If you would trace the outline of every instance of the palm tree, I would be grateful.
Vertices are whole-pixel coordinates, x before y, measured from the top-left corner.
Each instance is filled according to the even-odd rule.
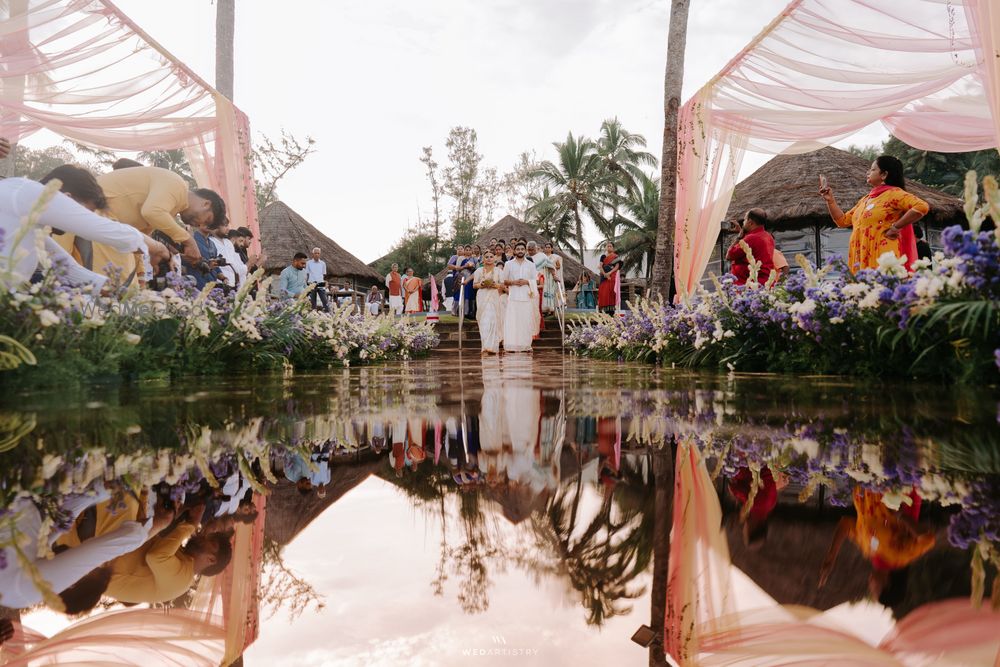
[[[548,186],[544,186],[541,191],[533,192],[527,196],[525,222],[547,239],[552,241],[557,247],[570,247],[574,230],[574,226],[571,213],[558,206],[552,195],[551,190]]]
[[[659,211],[659,224],[656,246],[656,262],[652,271],[651,292],[669,298],[670,286],[674,280],[674,260],[677,153],[677,135],[686,43],[686,33],[690,0],[672,0],[668,38],[667,61],[664,82],[664,137],[661,164],[661,197]]]
[[[182,149],[172,149],[170,150],[159,150],[139,152],[137,157],[140,162],[145,162],[150,163],[154,166],[169,170],[183,177],[193,188],[197,185],[192,174],[190,166]]]
[[[656,241],[657,237],[660,195],[659,180],[640,172],[636,181],[638,190],[629,193],[621,205],[621,209],[612,220],[613,226],[617,233],[612,239],[619,257],[624,261],[622,269],[625,274],[645,263],[646,279],[650,277],[656,256]]]
[[[617,118],[604,120],[601,126],[600,137],[596,143],[597,153],[601,158],[604,169],[618,176],[624,189],[633,192],[637,190],[641,178],[645,176],[642,167],[657,167],[657,159],[650,153],[641,149],[646,147],[646,139],[641,135],[628,132]]]
[[[233,54],[235,11],[235,0],[218,0],[216,22],[216,89],[229,99],[233,100],[234,59]]]
[[[575,252],[582,262],[586,245],[584,239],[584,218],[588,216],[600,228],[606,228],[605,211],[612,209],[617,197],[618,176],[603,168],[602,158],[597,152],[597,144],[585,137],[575,138],[570,132],[565,142],[554,144],[558,154],[558,163],[544,160],[532,174],[544,184],[553,187],[550,196],[540,201],[533,207],[537,211],[543,210],[558,219],[572,218],[576,245]]]

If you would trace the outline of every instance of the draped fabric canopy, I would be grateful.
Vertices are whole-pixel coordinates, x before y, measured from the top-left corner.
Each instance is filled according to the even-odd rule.
[[[744,154],[749,150],[768,154],[808,152],[833,143],[879,120],[897,137],[923,150],[954,152],[997,147],[1000,128],[1000,7],[988,0],[794,0],[749,45],[685,104],[679,116],[675,259],[675,279],[679,292],[690,293],[700,283],[730,201]]]
[[[225,199],[233,225],[249,225],[256,232],[256,210],[249,153],[249,125],[246,115],[148,36],[109,0],[6,0],[0,10],[0,135],[16,142],[44,128],[84,145],[109,150],[147,151],[183,148],[198,184],[218,191]]]

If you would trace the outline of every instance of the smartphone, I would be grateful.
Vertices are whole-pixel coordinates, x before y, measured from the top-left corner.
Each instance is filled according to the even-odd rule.
[[[820,188],[824,189],[828,187],[827,179],[825,175],[821,175],[819,176]]]

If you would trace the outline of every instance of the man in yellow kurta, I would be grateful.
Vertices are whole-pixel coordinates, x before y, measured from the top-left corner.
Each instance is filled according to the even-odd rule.
[[[110,212],[116,220],[130,225],[147,234],[160,230],[181,247],[184,259],[192,264],[201,263],[202,256],[191,234],[175,218],[179,215],[184,223],[190,226],[202,226],[225,218],[226,210],[225,203],[215,191],[202,188],[189,191],[187,182],[176,173],[157,167],[132,167],[117,170],[98,176],[97,180],[104,192]]]
[[[146,542],[140,549],[115,559],[111,562],[112,576],[105,594],[122,602],[138,603],[143,602],[152,603],[172,600],[184,594],[192,585],[195,575],[214,576],[223,570],[231,558],[231,549],[228,536],[220,533],[200,534],[196,535],[198,518],[193,518],[194,522],[182,522]]]

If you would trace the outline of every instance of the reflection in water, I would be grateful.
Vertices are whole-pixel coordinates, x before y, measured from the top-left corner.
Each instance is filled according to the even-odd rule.
[[[410,572],[429,584],[428,592],[502,633],[504,618],[491,618],[491,604],[516,573],[540,590],[562,589],[587,627],[620,628],[615,618],[637,619],[636,601],[649,597],[652,662],[662,662],[665,648],[681,663],[766,664],[778,645],[752,637],[803,631],[805,619],[866,599],[881,603],[900,623],[879,650],[925,657],[942,646],[917,642],[910,625],[938,619],[943,608],[988,638],[1000,637],[999,613],[976,611],[999,602],[1000,461],[996,399],[982,392],[943,398],[915,412],[928,388],[868,388],[837,382],[792,383],[788,378],[663,375],[650,368],[508,357],[446,367],[429,362],[246,383],[187,393],[182,387],[98,389],[79,402],[24,396],[0,411],[0,600],[7,618],[24,619],[0,648],[2,659],[85,659],[126,646],[151,664],[184,655],[183,664],[229,664],[257,639],[284,632],[280,619],[322,613],[339,592],[286,564],[285,548],[340,499],[372,479],[394,489],[434,528],[435,567]],[[875,651],[852,633],[839,631],[815,636],[815,651]],[[43,607],[83,617],[30,629]],[[361,545],[335,544],[342,568],[351,573]],[[626,635],[595,632],[594,642],[627,653]],[[977,659],[997,653],[996,639],[980,646],[966,639],[952,649],[978,650]],[[399,600],[391,590],[373,604],[425,605],[426,598]],[[545,601],[524,612],[546,627]],[[419,550],[421,545],[400,545],[402,563]],[[378,531],[380,515],[356,517]],[[589,661],[591,649],[561,649]]]

